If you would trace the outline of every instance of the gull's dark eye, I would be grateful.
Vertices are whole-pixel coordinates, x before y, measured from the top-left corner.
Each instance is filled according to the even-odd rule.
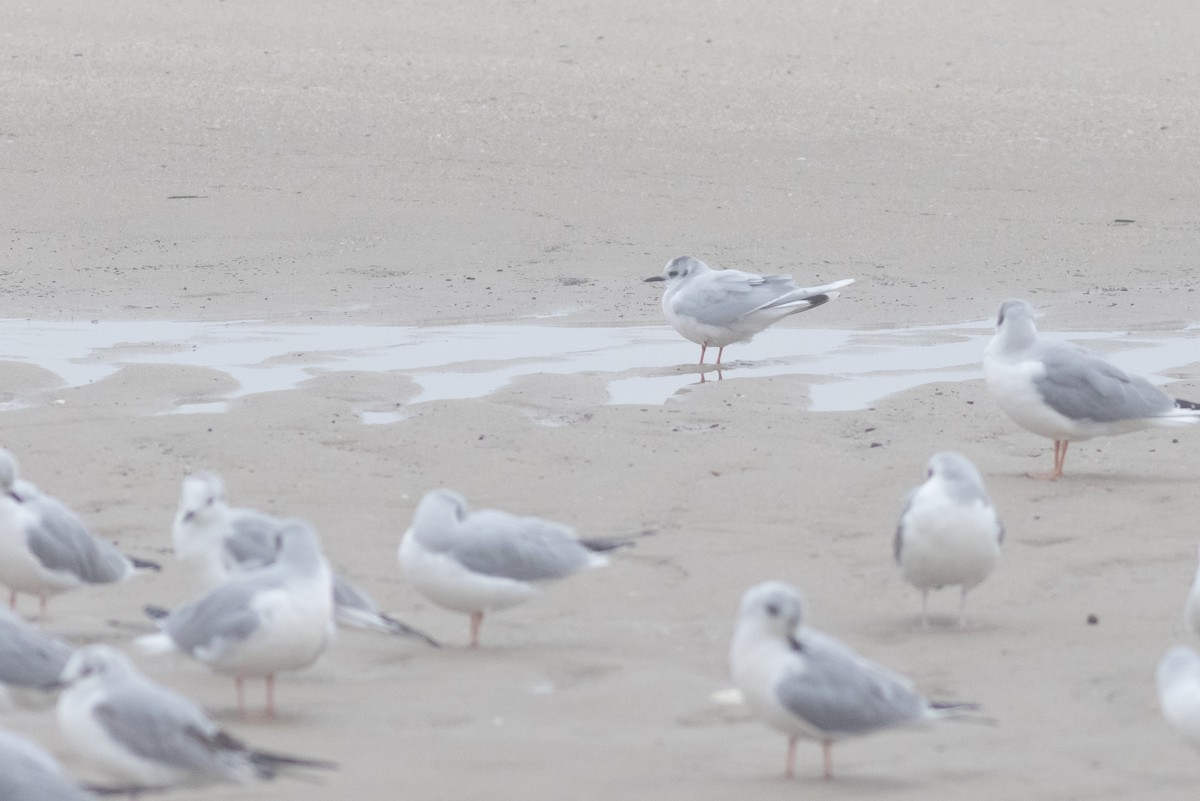
[[[778,605],[770,603],[766,605],[765,609],[768,615],[772,617],[778,617],[781,611]]]
[[[998,315],[997,322],[997,327],[1003,324],[1004,320],[1004,314],[1001,310]]]
[[[215,502],[215,498],[213,497],[208,497],[205,505],[210,506],[212,506]]]
[[[927,478],[932,478],[934,474],[934,471],[930,467],[927,471]]]
[[[669,277],[675,277],[678,275],[678,271],[669,271],[668,274]]]

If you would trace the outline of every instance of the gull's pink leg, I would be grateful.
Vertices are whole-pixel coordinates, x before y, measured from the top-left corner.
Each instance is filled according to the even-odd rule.
[[[271,718],[275,717],[275,702],[274,697],[275,677],[275,673],[269,673],[266,677],[266,713],[267,717]]]
[[[1045,480],[1056,480],[1063,476],[1063,467],[1067,450],[1069,444],[1069,440],[1055,440],[1054,468],[1053,472],[1044,474],[1030,473],[1025,474],[1029,477]]]
[[[822,742],[823,752],[824,774],[823,776],[824,780],[828,781],[832,780],[832,740],[825,740]]]
[[[724,345],[719,348],[718,357],[716,363],[719,367],[720,366],[723,353],[723,349]]]
[[[701,352],[699,361],[698,365],[703,365],[707,348],[707,345],[702,343],[701,346]]]
[[[483,619],[483,611],[471,612],[470,619],[470,647],[475,648],[479,647],[479,641],[480,631]]]
[[[795,764],[797,743],[798,737],[795,735],[790,735],[788,741],[785,763],[785,778],[794,778],[795,774]]]

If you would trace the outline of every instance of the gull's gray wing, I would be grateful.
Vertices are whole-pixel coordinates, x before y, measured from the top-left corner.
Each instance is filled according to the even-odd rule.
[[[783,275],[762,276],[737,270],[718,270],[701,275],[699,280],[674,296],[672,305],[677,314],[694,318],[705,324],[720,326],[730,325],[755,310],[773,302],[796,289],[791,276]]]
[[[17,687],[48,688],[59,680],[66,663],[75,650],[65,642],[6,612],[0,614],[0,683]]]
[[[571,529],[563,525],[534,517],[517,517],[498,510],[480,510],[470,515],[461,525],[450,548],[450,554],[467,568],[478,573],[521,581],[537,581],[563,578],[585,568],[593,560],[590,551],[574,537]]]
[[[0,797],[6,801],[87,801],[93,797],[66,777],[52,757],[32,741],[7,731],[0,730]]]
[[[182,697],[138,679],[124,680],[108,688],[105,699],[94,707],[93,715],[108,734],[126,749],[146,760],[167,765],[213,779],[230,779],[237,775],[229,761],[230,749],[219,747],[216,742],[220,734],[216,727],[198,708]]]
[[[793,642],[804,667],[785,677],[776,688],[777,697],[784,707],[816,729],[834,736],[863,734],[877,729],[920,720],[927,716],[928,704],[904,679],[855,655],[849,648],[825,636],[812,636],[815,632],[799,634]]]
[[[75,575],[85,583],[110,583],[124,578],[132,567],[130,561],[110,543],[95,536],[75,513],[58,499],[35,490],[26,494],[22,504],[37,517],[37,524],[31,524],[27,530],[27,543],[34,556],[49,570],[60,571]]]
[[[1102,423],[1155,417],[1169,412],[1175,405],[1172,398],[1140,376],[1130,376],[1097,353],[1067,343],[1044,343],[1036,354],[1045,366],[1045,375],[1036,380],[1036,386],[1044,401],[1056,411],[1073,420],[1088,420]]]
[[[247,569],[265,566],[274,563],[277,554],[276,533],[283,524],[281,520],[250,510],[236,510],[231,523],[231,530],[224,540],[225,556],[235,566],[240,569]]]
[[[197,650],[214,647],[221,641],[234,642],[246,639],[260,626],[262,620],[250,603],[258,592],[270,589],[274,582],[263,581],[266,577],[254,576],[252,580],[236,579],[217,586],[196,600],[174,611],[164,622],[164,628],[179,649],[193,655]]]

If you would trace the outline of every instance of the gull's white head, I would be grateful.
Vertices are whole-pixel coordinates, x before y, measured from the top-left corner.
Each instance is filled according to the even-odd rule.
[[[737,636],[757,635],[782,640],[790,639],[800,624],[802,615],[802,604],[800,592],[792,585],[777,580],[755,585],[746,591],[740,604],[737,623]]]
[[[928,462],[927,478],[936,478],[940,480],[951,499],[960,502],[968,502],[979,498],[988,501],[982,477],[973,463],[963,455],[952,451],[945,451],[935,454]]]
[[[209,471],[200,471],[185,478],[182,485],[177,515],[184,522],[209,519],[226,505],[225,487],[219,475]]]
[[[314,574],[322,565],[326,564],[321,547],[319,537],[315,529],[303,520],[289,519],[275,532],[276,549],[278,556],[275,564],[285,564],[298,571],[307,574]]]
[[[664,268],[662,274],[645,279],[646,282],[655,282],[664,281],[669,284],[681,281],[692,275],[709,271],[709,267],[703,262],[690,256],[682,256],[672,259]]]
[[[113,647],[103,644],[92,644],[78,649],[70,658],[65,665],[59,679],[62,684],[73,685],[85,681],[103,682],[110,679],[135,673],[136,669],[125,654]]]

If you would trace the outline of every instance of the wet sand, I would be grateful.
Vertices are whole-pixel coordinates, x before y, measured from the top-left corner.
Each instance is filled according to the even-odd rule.
[[[325,780],[174,793],[180,799],[730,798],[1187,797],[1197,780],[1193,753],[1160,718],[1152,668],[1169,643],[1188,640],[1180,613],[1195,561],[1199,431],[1146,432],[1072,446],[1065,480],[1047,485],[1022,474],[1050,468],[1050,445],[1004,419],[979,380],[918,386],[850,412],[811,412],[807,376],[748,377],[758,343],[730,347],[724,380],[691,385],[664,404],[607,405],[605,373],[525,375],[486,397],[410,405],[402,422],[364,426],[359,413],[412,399],[417,387],[403,372],[327,371],[291,389],[240,397],[222,414],[163,415],[180,404],[232,392],[228,375],[162,358],[73,389],[18,358],[20,342],[8,341],[0,373],[3,436],[31,479],[64,499],[132,553],[165,561],[163,574],[55,599],[48,628],[80,641],[129,642],[143,603],[179,604],[193,591],[169,554],[169,527],[182,476],[204,467],[223,473],[234,503],[312,520],[332,561],[399,617],[447,641],[443,650],[347,630],[315,667],[280,681],[281,720],[240,722],[233,714],[232,682],[188,661],[138,659],[150,676],[186,692],[255,745],[338,760],[343,768]],[[841,298],[784,326],[870,330],[984,320],[1006,296],[1026,296],[1045,311],[1045,331],[1137,331],[1174,336],[1196,319],[1195,214],[1200,16],[1186,3],[1045,7],[1041,4],[578,4],[362,5],[209,3],[178,7],[124,1],[50,8],[5,3],[0,213],[7,236],[2,317],[41,320],[263,320],[275,324],[437,325],[508,321],[545,325],[662,325],[656,287],[640,283],[675,254],[817,282],[856,277]],[[835,748],[835,783],[820,782],[819,748],[802,747],[797,781],[781,779],[785,738],[709,699],[727,685],[726,654],[736,601],[749,584],[783,577],[805,590],[811,622],[910,677],[930,696],[980,702],[998,726],[946,725],[861,739]],[[483,650],[466,651],[467,620],[428,605],[401,581],[394,553],[420,494],[448,484],[478,504],[565,520],[589,537],[656,530],[605,570],[579,577],[485,623]],[[905,491],[921,480],[929,454],[959,449],[979,464],[1009,532],[999,570],[971,595],[971,630],[955,630],[953,592],[934,596],[939,626],[917,629],[918,598],[890,561],[891,537]],[[37,736],[83,776],[45,709],[5,712],[4,724]],[[670,362],[630,368],[694,375],[695,346],[680,339]],[[1175,395],[1200,397],[1200,362],[1170,371]]]

